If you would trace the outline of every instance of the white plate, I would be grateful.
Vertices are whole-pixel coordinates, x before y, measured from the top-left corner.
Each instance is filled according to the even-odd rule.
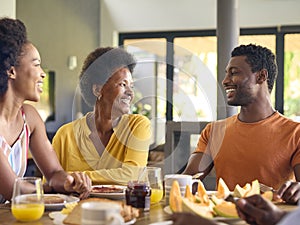
[[[173,221],[169,220],[167,221],[157,222],[149,224],[150,225],[173,225]],[[218,225],[228,225],[226,224],[221,222],[217,222]]]
[[[206,191],[209,196],[214,195],[216,195],[217,191]]]
[[[51,211],[56,211],[60,210],[64,207],[66,203],[71,203],[78,202],[80,199],[78,197],[70,196],[62,194],[44,194],[44,196],[57,196],[65,200],[64,201],[63,203],[47,204],[45,204],[45,209]]]
[[[53,220],[53,224],[58,225],[64,225],[63,221],[67,216],[67,214],[62,214],[61,212],[57,211],[53,212],[51,212],[47,215]],[[133,219],[123,224],[126,225],[132,225],[136,222],[136,218]]]
[[[167,221],[157,222],[149,224],[150,225],[172,225],[173,223],[173,221],[169,220]]]
[[[121,193],[95,193],[91,192],[90,195],[91,196],[106,198],[111,199],[123,199],[125,198],[125,194],[126,186],[114,185],[94,185],[93,187],[92,185],[92,189],[94,187],[112,187],[119,188],[123,189],[123,192]]]
[[[232,218],[222,217],[216,216],[218,217],[213,217],[212,220],[224,222],[230,222],[228,223],[232,222],[235,222],[241,220],[240,218]],[[164,212],[165,212],[170,215],[172,214],[172,212],[170,208],[170,206],[166,206],[165,208],[164,206]]]
[[[136,220],[136,218],[133,219],[125,223],[125,225],[130,225],[135,224]]]
[[[64,225],[63,222],[63,221],[67,216],[67,214],[63,214],[59,211],[53,211],[55,212],[51,212],[47,215],[53,220],[53,224],[58,225]]]

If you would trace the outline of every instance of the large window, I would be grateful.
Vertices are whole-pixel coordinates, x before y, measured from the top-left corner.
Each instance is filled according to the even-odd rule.
[[[134,54],[137,61],[137,65],[134,71],[133,77],[135,84],[135,97],[132,111],[146,116],[152,121],[153,137],[152,143],[156,145],[160,144],[164,142],[166,115],[166,103],[167,99],[166,94],[166,39],[162,38],[156,38],[154,39],[132,39],[124,41],[124,46],[126,50]]]
[[[151,109],[152,122],[159,131],[164,134],[164,128],[160,122],[171,121],[210,121],[216,119],[217,100],[217,84],[216,80],[217,68],[217,39],[215,30],[204,31],[160,32],[119,34],[119,44],[125,46],[129,51],[133,53],[142,61],[149,56],[147,62],[142,62],[135,75],[139,78],[142,73],[153,76],[146,85],[138,86],[144,93],[148,87],[154,88],[152,92],[151,101],[148,100],[145,108]],[[275,108],[280,112],[293,119],[300,120],[300,91],[299,87],[300,77],[300,26],[286,26],[279,29],[277,27],[253,29],[241,29],[239,40],[239,44],[246,44],[253,43],[268,47],[277,55],[278,66],[279,70],[278,78],[272,93],[272,101]],[[155,138],[155,142],[159,142],[163,137]],[[145,97],[145,99],[140,101],[147,101]]]
[[[210,121],[216,118],[217,85],[216,78],[217,61],[216,46],[217,37],[180,37],[174,39],[174,57],[175,65],[179,66],[174,72],[174,81],[173,95],[174,105],[178,105],[177,111],[181,114],[177,115],[174,107],[173,109],[174,121]]]
[[[300,122],[300,63],[300,34],[286,34],[284,40],[284,75],[285,73],[284,80],[284,113],[285,115],[294,119]]]

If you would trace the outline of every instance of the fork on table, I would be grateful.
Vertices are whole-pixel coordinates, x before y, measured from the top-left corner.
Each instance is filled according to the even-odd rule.
[[[267,191],[272,191],[273,193],[277,191],[278,190],[276,190],[272,187],[266,185],[262,183],[259,183],[261,193],[262,192],[263,193]]]

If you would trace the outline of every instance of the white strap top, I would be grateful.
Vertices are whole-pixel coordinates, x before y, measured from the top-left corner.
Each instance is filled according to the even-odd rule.
[[[11,146],[7,143],[4,137],[0,135],[0,150],[5,152],[4,153],[7,157],[7,159],[12,169],[18,177],[23,177],[26,171],[27,163],[27,158],[29,146],[29,143],[30,131],[25,119],[25,114],[22,109],[21,111],[24,122],[24,125],[22,130],[16,142]],[[2,199],[3,201],[1,194],[0,196],[0,203]]]

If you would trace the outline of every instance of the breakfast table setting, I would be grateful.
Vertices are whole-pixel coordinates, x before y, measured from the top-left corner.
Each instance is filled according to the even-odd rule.
[[[139,217],[134,220],[134,223],[128,223],[126,224],[144,225],[148,225],[152,223],[162,222],[165,221],[169,221],[170,219],[170,215],[164,212],[165,205],[162,200],[162,203],[154,204],[156,205],[151,205],[150,210],[149,212],[144,212],[140,213]],[[17,221],[11,213],[10,204],[7,204],[5,205],[1,205],[0,208],[0,224],[3,225],[23,225],[27,223]],[[49,215],[52,211],[45,210],[42,217],[38,220],[26,224],[35,225],[55,225],[54,221]],[[60,211],[56,211],[54,212],[58,212]]]
[[[23,194],[15,187],[14,193],[11,201],[0,205],[0,225],[22,225],[26,224],[35,225],[105,225],[109,224],[114,225],[172,225],[171,216],[174,211],[182,211],[194,213],[205,217],[209,214],[202,214],[198,211],[210,209],[212,208],[208,204],[206,209],[202,203],[206,194],[216,204],[216,198],[219,194],[220,190],[208,191],[199,180],[197,193],[190,192],[192,183],[192,177],[188,175],[165,175],[163,180],[160,168],[148,168],[146,183],[144,178],[128,182],[128,186],[114,185],[94,185],[87,199],[80,200],[77,195],[53,194],[44,194],[39,185],[35,184],[37,191],[33,194]],[[208,219],[214,220],[219,225],[229,224],[246,225],[247,223],[236,216],[221,214],[217,215],[212,211]],[[278,207],[287,211],[294,211],[298,206],[286,204],[282,202],[275,203]],[[20,178],[20,182],[40,182],[39,178]],[[258,188],[258,182],[252,182],[252,188],[247,191],[255,193],[253,189]],[[246,190],[239,188],[239,195]],[[226,185],[224,182],[222,189],[226,189]],[[181,208],[176,208],[179,204]]]
[[[162,225],[172,224],[170,221],[171,217],[170,213],[165,211],[166,205],[164,197],[159,203],[154,204],[150,205],[150,210],[147,212],[141,212],[134,222],[133,225],[147,225],[151,224]],[[7,203],[8,204],[0,204],[0,225],[23,225],[27,223],[17,221],[11,212],[11,204]],[[28,224],[33,225],[55,225],[54,220],[48,215],[52,212],[61,212],[59,211],[53,211],[46,209],[42,216],[39,220],[28,223]],[[223,224],[227,224],[248,225],[245,221],[239,219],[235,220],[224,219],[219,221],[220,225]],[[292,211],[298,207],[296,205],[278,204],[279,207],[288,211]],[[114,201],[120,201],[118,200],[111,200]]]
[[[63,214],[63,212],[68,210],[68,207],[73,207],[73,205],[77,206],[81,205],[85,202],[99,202],[102,204],[106,202],[112,202],[117,203],[122,205],[125,210],[124,206],[127,206],[127,210],[134,209],[135,215],[132,215],[132,218],[125,219],[125,215],[123,214],[125,222],[124,225],[128,225],[132,224],[139,225],[144,225],[158,222],[169,221],[170,219],[170,215],[164,211],[165,205],[165,200],[161,199],[158,203],[150,205],[150,210],[146,211],[137,209],[126,205],[125,194],[125,186],[111,185],[98,185],[94,188],[99,190],[99,187],[115,189],[123,189],[123,193],[102,193],[104,192],[92,193],[87,199],[81,200],[75,196],[71,195],[55,194],[45,194],[44,198],[53,197],[59,197],[65,200],[63,202],[45,203],[45,210],[41,218],[35,221],[31,221],[26,223],[17,220],[14,216],[11,209],[12,204],[10,203],[0,204],[0,224],[7,225],[22,225],[26,224],[35,225],[51,225],[56,224],[58,225],[65,224],[64,221],[68,215],[69,218],[66,224],[81,224],[81,213],[73,212],[73,214]],[[74,207],[72,210],[76,210]]]

